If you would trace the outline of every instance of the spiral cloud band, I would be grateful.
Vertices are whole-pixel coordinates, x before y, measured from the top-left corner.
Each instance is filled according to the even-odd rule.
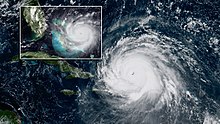
[[[204,109],[208,103],[204,106],[204,101],[208,101],[212,103],[209,98],[204,97],[205,93],[201,91],[199,83],[205,81],[200,77],[204,78],[206,73],[202,73],[202,66],[198,64],[199,60],[193,50],[188,45],[191,41],[187,41],[185,37],[182,39],[172,34],[168,31],[163,29],[164,24],[159,24],[164,22],[163,21],[159,21],[153,16],[148,17],[150,18],[139,19],[137,24],[137,19],[129,19],[119,24],[115,23],[111,27],[106,29],[106,36],[104,37],[105,45],[103,53],[103,60],[97,63],[97,78],[94,79],[94,84],[87,86],[93,90],[84,91],[79,98],[79,115],[82,115],[83,120],[88,123],[116,123],[153,124],[166,123],[170,124],[181,123],[202,123],[204,118],[210,122],[209,118],[216,120],[215,116],[211,115]],[[163,30],[155,29],[155,25],[160,25]],[[199,90],[193,93],[193,89]],[[213,104],[216,108],[220,107],[217,105]],[[205,118],[202,114],[207,113]],[[198,76],[199,73],[203,75]]]
[[[71,50],[74,50],[74,46],[73,48],[74,45],[76,49],[77,48],[83,51],[83,52],[87,50],[88,49],[90,48],[88,47],[94,47],[94,46],[98,40],[97,41],[98,33],[92,26],[88,24],[80,23],[74,25],[70,23],[70,24],[67,25],[66,30],[66,34],[68,39],[68,43],[66,47]]]
[[[123,102],[127,105],[134,103],[138,101],[143,100],[147,103],[151,104],[155,104],[162,105],[168,103],[173,100],[178,100],[178,88],[180,88],[180,83],[176,76],[174,71],[167,66],[168,62],[165,56],[160,52],[163,50],[156,45],[160,39],[155,35],[144,35],[138,38],[130,37],[120,39],[116,45],[116,46],[107,49],[103,58],[104,60],[99,64],[98,73],[100,81],[105,83],[105,90],[123,98]]]
[[[53,45],[54,48],[57,54],[63,57],[68,58],[74,58],[83,57],[89,54],[99,43],[101,39],[101,32],[100,19],[96,19],[98,18],[94,17],[99,15],[94,13],[96,12],[87,12],[89,13],[85,14],[76,13],[71,16],[67,15],[63,15],[63,17],[61,18],[57,18],[53,19],[54,28],[52,29]]]

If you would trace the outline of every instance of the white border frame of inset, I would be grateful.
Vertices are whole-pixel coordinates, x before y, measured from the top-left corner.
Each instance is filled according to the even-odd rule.
[[[23,6],[19,7],[19,59],[22,60],[102,60],[103,49],[102,44],[103,40],[102,39],[102,6]],[[100,7],[101,9],[101,21],[100,19],[101,24],[100,29],[101,27],[100,32],[101,30],[100,41],[101,39],[100,44],[101,46],[100,47],[101,51],[100,52],[101,56],[100,54],[100,58],[61,58],[63,57],[57,58],[21,58],[21,39],[22,41],[21,36],[22,32],[21,31],[21,8],[23,7],[45,7],[45,8],[49,7],[47,8],[52,7],[61,7],[66,8],[64,7],[70,8],[74,7],[78,8],[93,7]],[[58,55],[57,57],[59,57]]]

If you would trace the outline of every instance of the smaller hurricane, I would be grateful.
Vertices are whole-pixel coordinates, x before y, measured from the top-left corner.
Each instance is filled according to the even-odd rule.
[[[66,58],[76,58],[81,57],[86,55],[97,46],[98,42],[100,42],[100,29],[100,20],[95,18],[96,15],[95,12],[89,12],[85,14],[76,13],[76,11],[72,16],[71,12],[67,12],[68,15],[62,15],[62,17],[58,17],[53,19],[53,25],[54,25],[52,29],[52,41],[53,47],[58,55],[59,55]]]

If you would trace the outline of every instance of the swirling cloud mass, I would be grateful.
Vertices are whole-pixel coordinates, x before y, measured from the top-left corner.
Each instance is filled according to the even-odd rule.
[[[201,69],[198,59],[194,52],[188,44],[189,41],[181,39],[168,33],[171,29],[165,28],[168,30],[152,29],[156,25],[163,29],[165,25],[163,23],[159,18],[151,15],[143,18],[127,18],[119,23],[115,23],[106,30],[106,36],[104,39],[106,47],[104,47],[103,56],[103,60],[97,63],[97,78],[93,81],[95,82],[92,88],[92,96],[89,91],[84,91],[79,98],[79,114],[82,115],[82,119],[87,123],[97,123],[101,122],[106,123],[144,123],[155,124],[160,123],[199,122],[203,122],[204,118],[203,113],[208,113],[199,108],[204,104],[203,98],[202,101],[191,89],[198,89],[198,85],[197,80],[200,81],[200,78],[193,77],[192,75],[197,75]],[[205,100],[211,102],[209,98]]]
[[[177,100],[175,101],[178,102],[179,93],[179,89],[181,89],[181,82],[176,76],[176,72],[168,67],[169,62],[167,58],[161,52],[161,48],[157,44],[161,40],[154,34],[150,35],[143,35],[139,38],[129,37],[120,39],[116,45],[106,50],[104,57],[104,61],[99,64],[98,68],[99,81],[103,83],[104,82],[107,90],[113,94],[121,96],[125,105],[128,105],[138,101],[143,100],[147,103],[152,104],[158,104],[162,105],[168,103],[173,100]]]
[[[156,40],[160,40],[156,36],[154,37],[148,35],[144,35],[139,38],[125,38],[120,40],[115,47],[108,49],[104,58],[104,60],[99,66],[99,76],[100,80],[105,82],[107,87],[110,92],[118,94],[126,98],[128,103],[141,99],[145,99],[149,102],[155,102],[160,96],[163,100],[168,101],[172,100],[170,95],[172,94],[176,99],[178,96],[178,91],[177,86],[180,87],[180,82],[176,78],[173,71],[168,72],[168,67],[162,62],[167,62],[167,60],[164,56],[160,54],[156,46],[152,48],[152,45],[154,45]],[[168,90],[165,88],[171,88],[174,90]]]
[[[88,12],[85,14],[83,14],[77,11],[87,11],[82,9],[78,10],[73,9],[72,15],[71,16],[63,14],[61,18],[57,17],[53,19],[52,37],[53,37],[52,43],[55,50],[57,54],[63,57],[68,58],[76,58],[88,56],[93,49],[94,51],[94,47],[97,47],[97,45],[100,45],[101,39],[101,26],[100,17],[98,18],[96,17],[101,15],[97,12]]]
[[[130,123],[128,122],[137,123],[141,123],[152,122],[148,119],[154,120],[157,124],[162,120],[156,119],[160,112],[165,108],[169,106],[171,110],[175,110],[179,105],[181,98],[181,94],[184,89],[184,82],[179,75],[177,70],[174,69],[175,66],[178,67],[178,63],[174,63],[170,60],[169,56],[176,57],[173,55],[166,55],[169,51],[167,41],[172,42],[178,42],[174,39],[171,39],[167,37],[161,37],[158,33],[149,30],[148,34],[144,34],[138,37],[134,37],[130,36],[122,37],[116,42],[116,44],[104,50],[103,61],[99,62],[97,71],[98,75],[94,88],[103,99],[105,101],[110,105],[109,109],[112,109],[110,113],[115,109],[115,112],[112,113],[115,118],[113,121],[115,123]],[[100,116],[101,119],[103,114],[107,114],[108,109],[106,110],[102,108],[101,112],[96,116]],[[91,119],[95,119],[94,122],[98,121],[98,118],[96,118],[91,115]]]

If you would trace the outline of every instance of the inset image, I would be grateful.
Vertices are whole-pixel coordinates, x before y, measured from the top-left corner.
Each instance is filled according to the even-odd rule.
[[[51,6],[47,7],[43,6],[25,6],[20,8],[20,58],[23,59],[85,59],[101,59],[102,49],[102,10],[101,6],[81,6],[77,7],[73,6]]]

